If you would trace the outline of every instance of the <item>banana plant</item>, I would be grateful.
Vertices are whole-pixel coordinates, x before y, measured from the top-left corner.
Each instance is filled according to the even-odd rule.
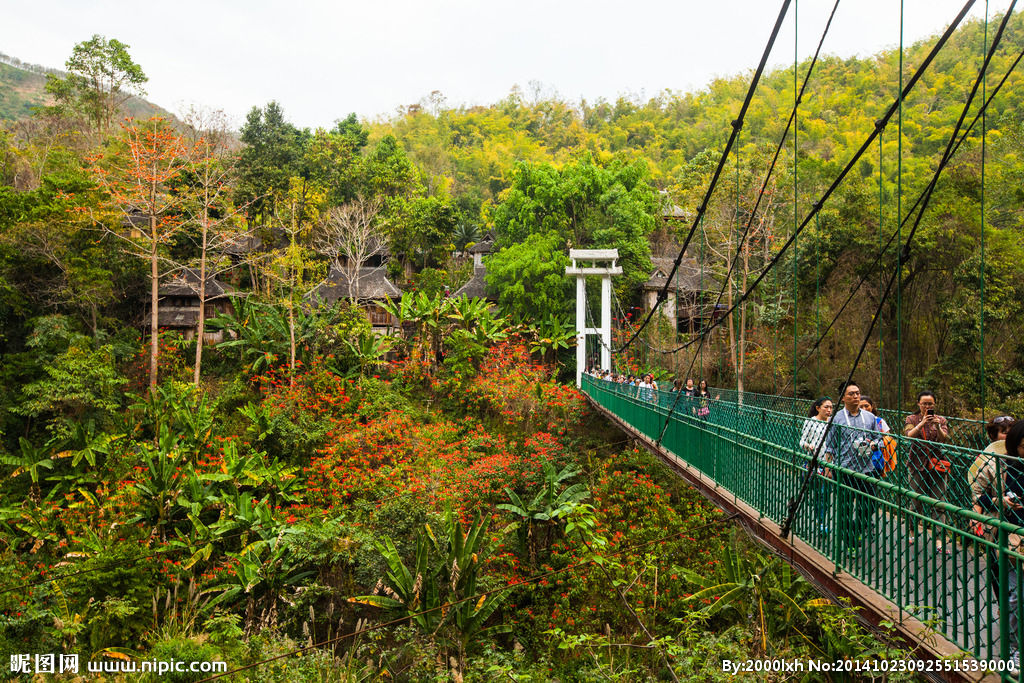
[[[69,603],[58,583],[54,581],[52,586],[56,604],[55,608],[51,608],[55,630],[60,639],[65,650],[74,651],[77,647],[78,636],[87,626],[87,614],[93,602],[91,598],[83,612],[72,612]]]
[[[351,598],[350,602],[369,605],[380,608],[403,610],[424,633],[434,634],[440,626],[445,615],[441,609],[441,601],[439,589],[442,566],[430,563],[430,546],[427,533],[421,533],[417,539],[413,568],[406,567],[391,538],[386,538],[373,544],[383,557],[387,565],[387,582],[380,582],[379,586],[384,593]]]
[[[533,339],[530,344],[530,351],[541,356],[545,362],[549,361],[557,363],[558,352],[575,346],[576,334],[573,326],[567,321],[558,316],[548,313],[533,329]]]
[[[375,367],[383,364],[383,358],[391,348],[392,342],[391,338],[364,331],[359,336],[354,344],[349,340],[344,341],[345,345],[356,359],[358,364],[360,380],[367,375],[367,368]]]
[[[259,373],[279,364],[289,357],[291,345],[291,332],[288,312],[279,306],[261,302],[247,297],[234,297],[233,301],[235,312],[224,313],[207,321],[211,328],[228,331],[234,337],[217,345],[218,349],[238,348],[242,363],[250,372]],[[296,349],[303,349],[308,345],[315,345],[318,335],[319,315],[298,306],[294,308],[294,329]]]
[[[291,551],[290,538],[297,530],[286,527],[265,529],[266,536],[250,543],[237,552],[226,553],[234,562],[230,581],[212,588],[208,591],[218,595],[209,602],[210,606],[230,602],[245,595],[245,621],[246,631],[251,633],[260,628],[276,626],[279,603],[284,591],[312,575],[313,571],[297,571],[292,560],[294,555]]]
[[[551,529],[572,512],[590,493],[584,483],[565,484],[580,473],[578,468],[570,463],[559,472],[551,462],[543,462],[544,482],[532,498],[527,502],[509,488],[504,489],[511,502],[497,505],[498,509],[506,510],[522,518],[523,522],[519,528],[519,539],[521,548],[529,551],[531,562],[535,564],[539,545],[537,527],[546,529],[547,542],[551,541]]]
[[[42,469],[53,470],[53,459],[48,456],[51,444],[47,444],[37,447],[24,437],[19,437],[19,455],[0,455],[0,462],[15,467],[9,477],[17,478],[25,474],[29,475],[31,482],[30,493],[31,499],[37,502],[42,498],[39,484]]]
[[[458,516],[448,511],[445,519],[446,541],[443,545],[439,543],[430,526],[426,524],[426,531],[438,556],[443,557],[443,572],[451,591],[449,602],[454,603],[451,609],[458,638],[460,670],[464,670],[467,650],[472,642],[486,633],[510,633],[511,627],[506,624],[497,624],[487,627],[486,622],[501,603],[498,595],[486,596],[476,599],[481,558],[484,541],[487,536],[487,523],[479,510],[471,525],[464,532],[462,523]]]
[[[131,406],[131,413],[138,422],[130,429],[147,431],[154,435],[158,440],[171,433],[175,435],[175,442],[180,450],[189,453],[194,459],[206,446],[214,429],[215,409],[204,392],[192,385],[171,382],[159,385],[157,391],[148,393],[145,399]]]
[[[375,594],[349,599],[353,602],[402,611],[425,633],[434,636],[447,625],[454,634],[459,653],[460,669],[464,668],[466,653],[471,644],[485,633],[509,632],[510,627],[503,624],[486,626],[487,621],[501,603],[497,596],[477,597],[484,544],[488,534],[483,515],[478,512],[472,524],[465,530],[460,519],[450,511],[445,516],[444,535],[439,538],[428,523],[418,537],[412,567],[405,565],[390,537],[374,543],[388,566],[386,581],[382,580]]]
[[[712,577],[704,577],[687,568],[677,568],[678,573],[698,589],[686,602],[701,604],[706,600],[712,601],[700,609],[709,617],[730,609],[735,610],[740,620],[753,624],[756,632],[760,635],[761,651],[767,653],[769,635],[809,623],[808,609],[821,606],[821,600],[805,599],[810,592],[809,585],[785,563],[771,560],[758,553],[748,560],[735,548],[735,538],[722,550],[719,575]]]
[[[447,314],[449,320],[467,330],[473,328],[480,320],[491,317],[486,300],[464,296],[448,299],[449,303]]]
[[[147,442],[140,443],[140,456],[145,468],[132,487],[140,496],[140,512],[127,523],[143,521],[152,524],[154,535],[159,534],[162,540],[166,540],[166,527],[184,517],[184,510],[178,500],[187,480],[195,476],[190,463],[191,455],[188,450],[180,447],[178,436],[163,424],[157,445]]]

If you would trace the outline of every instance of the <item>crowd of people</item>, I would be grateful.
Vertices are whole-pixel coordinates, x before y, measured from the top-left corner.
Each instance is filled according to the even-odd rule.
[[[652,373],[648,373],[637,376],[593,368],[589,368],[585,373],[596,378],[619,385],[621,390],[628,392],[635,397],[648,402],[658,403],[666,399],[660,392],[660,388]],[[677,378],[668,390],[669,394],[680,392],[684,396],[699,399],[693,407],[691,412],[696,416],[705,418],[709,415],[712,396],[707,382],[702,378],[695,386],[693,378],[689,378],[684,382]],[[719,395],[713,398],[718,399]]]
[[[839,390],[842,406],[833,418],[834,403],[826,396],[815,401],[804,424],[799,445],[810,456],[814,479],[809,487],[809,497],[823,531],[827,532],[828,495],[825,480],[836,476],[839,519],[849,520],[839,541],[842,551],[855,556],[866,539],[873,537],[878,495],[876,480],[895,469],[896,441],[888,436],[892,429],[877,413],[874,402],[853,383],[844,383]],[[1024,423],[1009,415],[999,415],[986,422],[986,433],[990,442],[966,471],[972,509],[980,515],[1003,519],[1020,528],[1024,524]],[[948,419],[936,413],[936,395],[929,390],[917,394],[917,410],[905,417],[902,434],[912,440],[906,450],[905,486],[917,496],[911,496],[909,508],[932,520],[954,525],[941,506],[930,505],[922,496],[945,502],[955,469],[944,445],[952,443]],[[1012,555],[1008,567],[1006,595],[1010,634],[1013,638],[1010,658],[1019,663],[1016,645],[1019,615],[1018,582],[1021,537],[1009,532],[1004,540]],[[999,600],[999,554],[996,527],[977,521],[971,524],[971,533],[994,543],[984,544],[990,597]],[[950,554],[954,546],[943,531],[935,531],[936,552]],[[911,522],[910,543],[919,541],[917,522]],[[842,469],[832,470],[833,463]]]
[[[930,501],[944,501],[964,505],[964,490],[975,513],[1024,528],[1024,423],[1007,414],[994,417],[984,425],[989,442],[966,470],[966,482],[961,482],[966,463],[964,450],[953,448],[949,419],[939,414],[935,392],[923,390],[916,396],[916,410],[903,418],[902,436],[908,438],[900,448],[892,428],[878,412],[875,401],[851,381],[840,385],[836,402],[826,395],[813,402],[800,431],[798,446],[806,455],[811,474],[808,490],[808,504],[820,532],[828,534],[831,514],[844,521],[837,544],[841,553],[855,558],[878,531],[875,526],[879,503],[878,481],[887,478],[915,495],[907,495],[906,509],[916,512],[920,521],[910,523],[909,543],[935,543],[936,553],[952,553],[956,545],[940,525],[929,524],[931,539],[921,532],[927,519],[963,528],[963,520],[950,520],[943,507]],[[688,411],[705,420],[710,414],[715,398],[705,381],[675,379],[667,395],[660,392],[652,373],[636,376],[592,369],[588,374],[620,385],[635,398],[651,402],[674,401],[671,392],[698,400],[688,402]],[[1004,532],[1001,541],[994,526],[979,520],[970,525],[971,533],[990,542],[985,547],[988,582],[995,597],[999,586],[998,542],[1005,544],[1013,554],[1007,579],[1010,632],[1016,641],[1018,618],[1017,574],[1020,570],[1021,536]]]

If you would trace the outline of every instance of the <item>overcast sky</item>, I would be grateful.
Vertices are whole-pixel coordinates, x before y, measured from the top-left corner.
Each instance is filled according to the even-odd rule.
[[[353,111],[365,119],[386,116],[439,90],[451,105],[490,104],[506,96],[516,83],[529,94],[532,81],[570,101],[701,89],[714,78],[752,69],[757,63],[782,2],[777,0],[588,0],[520,0],[512,4],[483,0],[362,0],[358,2],[310,0],[177,0],[171,3],[145,3],[110,0],[3,0],[0,51],[30,63],[61,68],[75,44],[97,33],[129,44],[131,55],[149,77],[147,98],[175,113],[192,104],[225,110],[239,126],[250,107],[278,99],[290,120],[300,126],[328,126]],[[899,42],[899,0],[847,0],[841,2],[824,50],[844,56],[870,54]],[[905,41],[909,43],[941,31],[963,5],[963,0],[905,0]],[[797,0],[799,55],[811,56],[834,0]],[[792,64],[794,50],[793,6],[777,42],[770,64]],[[1004,11],[1008,0],[992,0],[990,12]],[[984,16],[985,0],[978,0],[971,16]]]

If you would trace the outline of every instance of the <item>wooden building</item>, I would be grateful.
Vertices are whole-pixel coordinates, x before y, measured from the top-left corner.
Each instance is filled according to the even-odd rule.
[[[162,282],[159,288],[158,327],[165,329],[178,330],[187,339],[194,339],[197,332],[201,302],[199,292],[200,276],[196,269],[184,268]],[[222,283],[211,276],[206,281],[205,319],[208,320],[221,314],[234,312],[231,296],[236,290],[229,285]],[[223,340],[224,331],[218,330],[204,332],[204,343],[216,343]]]
[[[481,241],[473,245],[468,251],[473,258],[474,267],[472,276],[466,283],[451,295],[455,297],[466,296],[470,298],[478,298],[486,300],[492,304],[497,302],[497,297],[488,294],[486,286],[486,267],[484,263],[484,257],[494,252],[495,242],[493,232],[489,231]]]

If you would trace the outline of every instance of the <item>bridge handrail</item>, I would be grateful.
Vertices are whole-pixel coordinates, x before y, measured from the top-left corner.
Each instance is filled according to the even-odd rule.
[[[822,463],[826,468],[860,479],[870,479],[876,485],[927,505],[1005,530],[1009,533],[1024,535],[1024,525],[1018,525],[1004,519],[975,512],[971,506],[962,506],[917,492],[910,488],[893,483],[889,478],[878,478],[832,463]],[[667,417],[669,408],[676,399],[676,392],[656,391],[658,402],[648,401],[640,397],[635,387],[584,376],[596,389],[616,392],[636,405],[655,410],[662,418]],[[945,453],[973,464],[979,455],[977,450],[951,444],[942,444],[909,437],[893,432],[885,435],[904,446],[900,451],[905,452],[914,447],[923,445],[938,447]],[[712,397],[710,405],[728,403],[740,409],[756,410],[800,423],[793,427],[799,432],[808,418],[786,412],[772,410]],[[719,429],[751,439],[755,442],[781,450],[809,464],[812,456],[806,452],[747,434],[719,424]],[[692,409],[699,408],[701,399],[697,397],[681,396],[673,418],[692,414]],[[1003,462],[1017,459],[992,453],[987,455]],[[851,427],[842,427],[843,431],[868,434],[874,433]],[[914,516],[925,517],[909,510]]]
[[[866,471],[830,463],[811,477],[801,513],[796,518],[792,533],[831,560],[837,572],[846,571],[921,620],[932,621],[949,640],[978,657],[992,659],[1024,647],[1024,630],[1013,632],[997,612],[1011,613],[1011,593],[1024,594],[1024,559],[1016,542],[1024,533],[1024,515],[1016,518],[1000,506],[995,514],[974,512],[969,476],[973,476],[979,450],[951,444],[937,444],[892,433],[883,438],[897,455],[895,466],[881,477],[863,460],[850,459]],[[775,410],[755,404],[727,401],[717,389],[711,399],[645,390],[584,376],[583,391],[652,442],[664,434],[664,447],[730,496],[742,500],[761,515],[780,523],[787,516],[789,500],[804,483],[811,456],[798,445],[807,418],[791,409]],[[911,460],[918,448],[933,448],[950,462],[947,473],[915,478]],[[855,443],[857,434],[865,433],[877,440],[878,432],[841,427],[835,438]],[[1012,459],[985,453],[1005,471]],[[666,428],[666,418],[677,397],[679,401]]]
[[[983,448],[988,442],[984,421],[967,418],[944,416],[947,421],[953,443],[960,446]],[[750,404],[777,410],[774,406],[782,406],[781,412],[792,412],[806,416],[815,400],[789,396],[775,395],[744,391],[742,395],[744,404]],[[896,409],[878,408],[878,416],[882,417],[894,432],[902,432],[906,418],[914,412]],[[725,400],[738,403],[740,394],[734,389],[714,388],[709,391]],[[839,406],[842,402],[835,398],[834,403]]]

